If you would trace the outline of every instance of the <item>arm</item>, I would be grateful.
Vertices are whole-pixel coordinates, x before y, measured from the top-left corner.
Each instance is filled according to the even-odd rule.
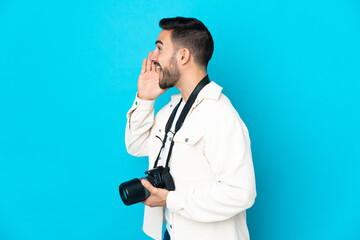
[[[148,156],[148,140],[150,133],[150,131],[154,121],[154,100],[143,100],[137,97],[136,98],[133,105],[127,114],[127,120],[125,136],[125,140],[126,148],[129,154],[136,156]]]
[[[166,90],[159,88],[159,72],[151,61],[152,52],[149,52],[148,59],[144,58],[140,75],[138,79],[138,93],[133,105],[127,114],[127,120],[125,138],[126,148],[129,153],[135,156],[144,156],[148,155],[148,140],[150,133],[150,131],[154,121],[154,103],[156,98],[166,91]]]
[[[237,114],[235,114],[231,111],[226,111],[222,110],[220,114],[211,120],[206,129],[205,137],[205,155],[216,177],[216,182],[210,183],[202,187],[184,192],[174,191],[170,191],[167,196],[166,203],[169,209],[185,217],[196,221],[205,222],[212,222],[226,220],[252,206],[256,197],[255,180],[248,133],[246,128]]]

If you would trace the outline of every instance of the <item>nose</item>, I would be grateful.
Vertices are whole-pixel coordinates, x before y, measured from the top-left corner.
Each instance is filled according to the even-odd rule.
[[[158,56],[158,52],[156,48],[152,53],[150,60],[153,61],[157,61]]]

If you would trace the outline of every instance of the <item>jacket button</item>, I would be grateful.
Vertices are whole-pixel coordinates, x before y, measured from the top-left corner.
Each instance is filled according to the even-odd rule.
[[[186,144],[189,140],[187,137],[185,140]]]
[[[139,103],[136,101],[135,104],[136,105]]]
[[[171,108],[173,105],[170,105]]]
[[[159,132],[161,132],[161,129],[159,129]]]
[[[172,225],[170,225],[171,230],[172,229]]]
[[[170,136],[169,141],[172,141],[172,138]]]

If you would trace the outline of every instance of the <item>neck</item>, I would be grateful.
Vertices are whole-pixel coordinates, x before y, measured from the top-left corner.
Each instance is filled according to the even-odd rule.
[[[181,77],[175,87],[178,88],[181,93],[183,101],[186,102],[193,91],[198,84],[207,74],[206,70],[204,71],[200,71],[183,73],[181,76]]]

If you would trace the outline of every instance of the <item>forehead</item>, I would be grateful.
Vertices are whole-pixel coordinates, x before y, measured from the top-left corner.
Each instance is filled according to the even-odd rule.
[[[156,43],[161,44],[161,42],[164,47],[172,47],[171,35],[171,31],[167,30],[162,30],[159,34],[158,38],[157,39]]]

